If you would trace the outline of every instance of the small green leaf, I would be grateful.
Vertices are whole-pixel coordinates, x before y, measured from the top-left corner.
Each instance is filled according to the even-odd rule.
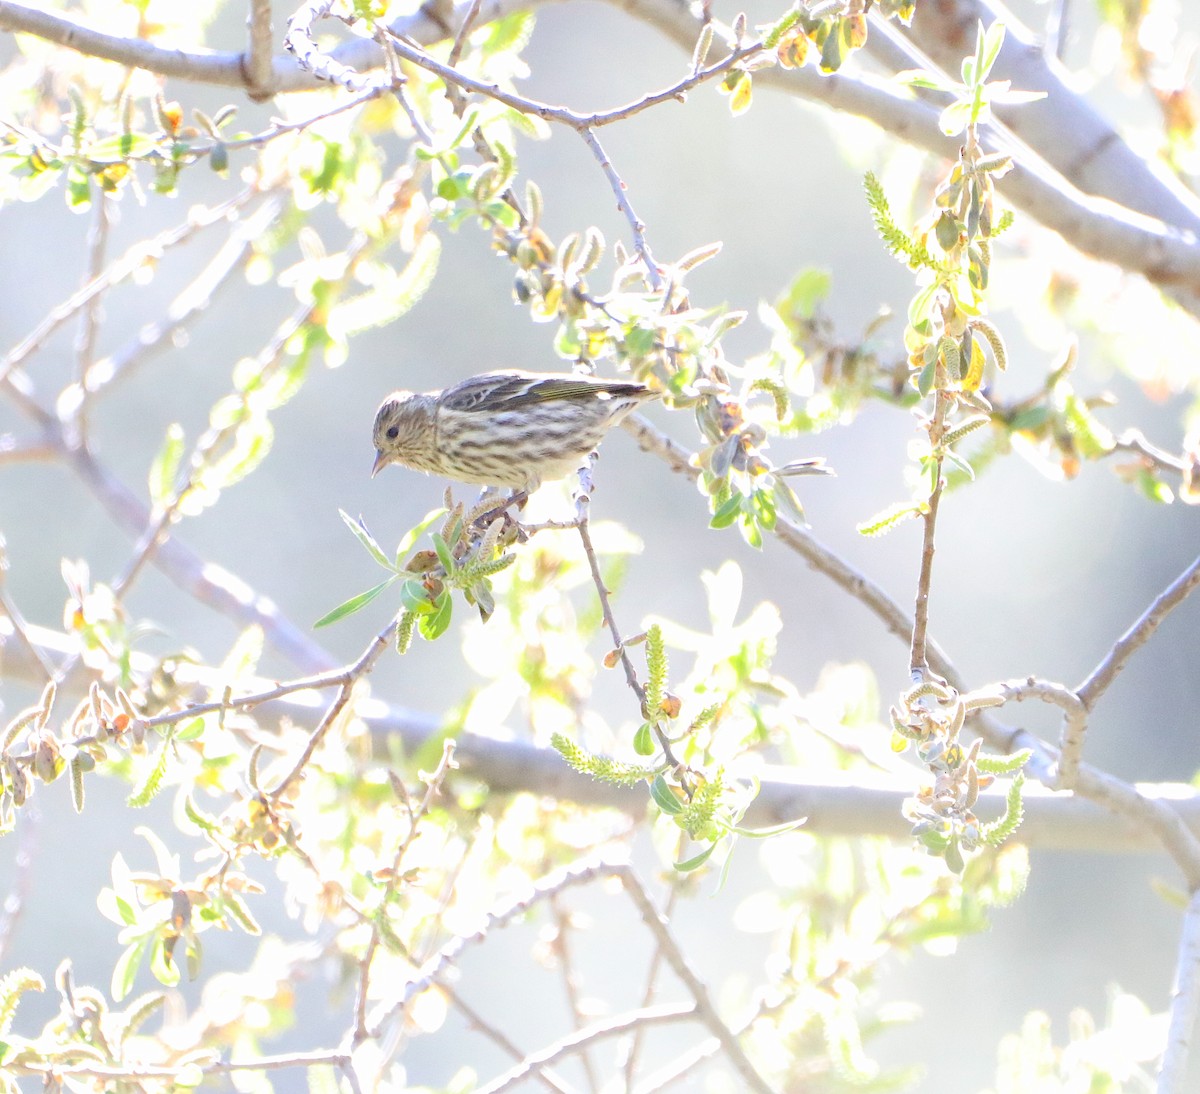
[[[396,568],[371,535],[360,517],[356,520],[352,518],[343,510],[339,509],[339,514],[347,526],[375,561],[385,569],[392,570]]]
[[[660,773],[652,780],[650,788],[652,798],[662,812],[672,816],[679,814],[684,807]]]
[[[428,528],[448,512],[444,506],[432,510],[425,515],[422,520],[404,535],[397,546],[395,568],[398,570],[402,568],[404,558],[412,549]]]
[[[743,538],[748,545],[756,549],[761,549],[763,542],[762,532],[752,513],[745,513],[742,518],[740,528]]]
[[[372,601],[397,580],[398,575],[393,575],[364,592],[352,597],[335,608],[314,623],[314,629],[326,626],[360,610]]]
[[[198,739],[203,733],[205,726],[205,721],[203,717],[197,717],[184,724],[182,728],[177,730],[174,736],[176,740],[183,741],[190,741]]]
[[[455,561],[445,540],[440,533],[434,531],[431,535],[431,540],[440,561],[447,575],[453,573],[456,568]]]
[[[172,423],[168,428],[163,442],[151,465],[148,482],[151,504],[157,508],[163,508],[173,495],[184,450],[184,431],[178,423]]]
[[[149,941],[148,935],[131,944],[122,952],[114,967],[110,987],[113,1000],[119,1002],[128,996],[132,990],[136,975]]]
[[[421,615],[431,614],[435,608],[428,591],[420,580],[414,579],[408,579],[402,584],[400,592],[401,603],[406,610]]]
[[[448,627],[452,617],[452,601],[449,590],[442,591],[435,603],[433,611],[419,616],[418,621],[418,626],[423,637],[428,641],[434,641],[444,633]]]
[[[741,513],[743,497],[740,493],[735,492],[719,506],[710,519],[710,528],[719,529],[730,526]]]
[[[651,756],[656,750],[657,746],[650,723],[644,721],[636,732],[633,743],[634,752],[642,756]]]
[[[690,872],[695,870],[704,864],[716,849],[718,843],[712,842],[705,850],[689,859],[674,863],[673,867],[676,871],[683,872]]]
[[[773,489],[776,506],[785,510],[785,515],[802,526],[807,523],[803,507],[797,495],[791,486],[781,478],[775,477]]]
[[[270,451],[274,437],[274,429],[267,417],[260,415],[253,415],[245,420],[236,431],[233,450],[213,465],[214,481],[207,484],[216,489],[223,489],[239,482],[255,470]]]
[[[152,973],[159,982],[167,986],[175,986],[181,981],[181,973],[172,953],[168,952],[166,940],[161,937],[153,939],[150,956],[150,969]]]
[[[155,763],[143,780],[141,786],[131,793],[127,800],[127,805],[133,808],[140,808],[148,805],[158,793],[166,773],[171,747],[169,741],[165,741],[160,748]]]
[[[978,80],[985,80],[989,74],[997,58],[1005,38],[1006,28],[1004,23],[997,20],[984,32],[981,24],[979,30],[979,39],[977,47],[977,56],[979,59]]]
[[[915,295],[909,305],[908,312],[908,323],[915,329],[919,329],[921,323],[928,321],[935,295],[940,287],[940,283],[935,281],[928,285]]]
[[[963,131],[972,120],[973,114],[972,102],[959,101],[950,104],[940,114],[938,122],[940,130],[947,136],[953,136]]]

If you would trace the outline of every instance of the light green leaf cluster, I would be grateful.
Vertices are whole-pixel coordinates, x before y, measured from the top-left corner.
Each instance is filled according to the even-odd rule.
[[[620,762],[609,757],[588,753],[562,734],[556,733],[551,736],[551,745],[572,768],[597,780],[621,786],[633,786],[651,779],[656,775],[656,768]]]

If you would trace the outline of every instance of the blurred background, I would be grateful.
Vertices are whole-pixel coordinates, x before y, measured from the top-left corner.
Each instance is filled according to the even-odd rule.
[[[442,235],[442,262],[432,290],[396,325],[359,336],[341,368],[314,368],[299,396],[274,415],[275,446],[262,469],[175,533],[205,559],[229,569],[302,628],[377,578],[336,512],[359,515],[386,546],[442,500],[442,482],[396,469],[370,480],[372,415],[392,387],[435,388],[495,366],[555,370],[551,326],[535,326],[511,297],[512,268],[492,253],[487,236],[470,227]],[[624,179],[660,262],[719,239],[724,251],[689,279],[696,304],[750,309],[753,318],[726,343],[729,355],[761,351],[767,338],[752,312],[810,266],[831,272],[828,313],[848,343],[885,307],[903,316],[912,276],[882,250],[860,191],[863,170],[879,171],[901,205],[906,186],[937,171],[869,126],[760,90],[749,113],[734,119],[714,88],[699,89],[684,107],[671,103],[603,131],[604,147]],[[931,631],[973,686],[1030,674],[1074,685],[1197,552],[1200,512],[1153,505],[1103,466],[1087,466],[1072,484],[1052,482],[1016,456],[1000,462],[942,506]],[[929,1063],[921,1090],[957,1094],[992,1082],[997,1041],[1033,1009],[1045,1009],[1061,1042],[1075,1005],[1102,1016],[1114,986],[1138,995],[1155,1011],[1167,1007],[1180,918],[1152,888],[1155,878],[1178,883],[1165,857],[1034,852],[1028,894],[950,958],[921,953],[891,967],[880,994],[920,1004],[922,1019],[872,1046],[883,1063]],[[652,613],[701,627],[707,619],[698,572],[735,556],[745,573],[744,609],[764,599],[778,604],[784,624],[776,667],[805,692],[829,663],[865,662],[885,697],[907,684],[907,652],[862,608],[774,542],[755,553],[732,532],[708,531],[704,499],[619,431],[608,440],[596,470],[592,518],[624,522],[644,540],[613,606],[628,631]],[[124,806],[125,790],[96,784],[84,815],[75,816],[62,782],[41,793],[26,825],[0,842],[1,891],[21,880],[23,909],[8,941],[6,965],[32,965],[48,979],[68,937],[78,981],[106,984],[118,949],[114,929],[91,911],[115,850],[145,855],[131,831],[168,805],[134,813]],[[144,496],[146,470],[172,421],[196,438],[239,357],[257,352],[292,305],[284,289],[233,285],[172,349],[145,364],[95,409],[94,448],[125,482]],[[915,423],[903,413],[870,405],[851,426],[776,445],[776,460],[824,455],[838,478],[799,481],[813,533],[908,607],[915,583],[920,527],[907,524],[880,540],[859,537],[854,525],[909,494],[899,472]],[[1107,696],[1093,718],[1086,758],[1125,779],[1188,781],[1200,762],[1199,602],[1176,611]],[[88,558],[95,580],[109,580],[129,559],[132,542],[63,466],[17,463],[0,475],[0,527],[8,546],[7,590],[31,623],[62,627],[61,558]],[[688,59],[650,30],[607,5],[578,3],[540,9],[523,91],[582,111],[612,107],[680,78]],[[71,216],[56,196],[0,209],[0,346],[11,347],[78,286],[86,265],[89,216]],[[544,226],[553,239],[595,223],[611,243],[627,231],[589,151],[573,132],[556,130],[547,142],[520,146],[521,176],[537,178],[545,198]],[[1033,391],[1064,347],[1068,332],[1022,293],[1042,245],[1020,217],[994,268],[996,299],[1018,302],[993,314],[1011,348],[1002,392]],[[1138,427],[1167,449],[1178,448],[1188,393],[1149,399],[1113,365],[1113,332],[1081,328],[1077,391],[1111,390],[1120,401],[1105,424]],[[129,607],[162,628],[144,647],[159,654],[190,645],[219,661],[238,631],[150,570],[137,583]],[[473,682],[452,637],[384,660],[371,678],[373,694],[406,707],[434,710]],[[162,262],[153,279],[105,297],[104,352],[158,318],[220,241],[207,234]],[[761,940],[715,933],[736,904],[735,885],[683,904],[676,927],[698,967],[727,972],[762,960]],[[186,172],[175,200],[121,201],[110,253],[181,221],[193,203],[221,201],[234,187],[205,171]],[[507,995],[529,975],[530,927],[494,937],[464,965],[464,979]],[[316,636],[338,661],[355,657],[391,611],[385,602]],[[56,390],[71,374],[75,326],[69,323],[28,365],[41,391]],[[1091,91],[1132,132],[1150,118],[1151,103],[1132,103],[1101,81]],[[628,697],[617,674],[600,675],[593,700],[613,723],[628,719]],[[408,1059],[411,1082],[444,1082],[458,1064],[420,1047]],[[209,936],[206,961],[238,967],[253,950],[253,939]],[[1097,61],[1090,9],[1077,11],[1068,64]],[[210,41],[214,48],[241,49],[244,8],[224,7]],[[168,81],[166,97],[214,111],[234,96]],[[290,1048],[310,1047],[340,1025],[313,1011],[289,1037]],[[580,958],[590,993],[605,996],[604,946]],[[694,421],[655,408],[655,423],[694,448]],[[35,435],[10,402],[0,402],[0,434]],[[1016,711],[1031,729],[1056,738],[1056,720],[1030,705]],[[886,355],[898,354],[903,321],[895,318],[874,336]],[[259,129],[271,111],[239,100],[238,128]],[[8,717],[30,696],[4,679],[0,699]],[[50,995],[21,1004],[38,1021],[56,1005]],[[1037,26],[1044,8],[1021,4],[1017,12]],[[773,19],[777,9],[755,5],[749,21]],[[285,676],[294,670],[276,657],[263,670]],[[1191,342],[1178,366],[1196,374]],[[738,869],[753,870],[756,851],[747,847]],[[13,41],[0,38],[0,60],[12,56]]]

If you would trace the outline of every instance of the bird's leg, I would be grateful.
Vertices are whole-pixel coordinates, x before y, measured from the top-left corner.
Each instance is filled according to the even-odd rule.
[[[485,490],[481,495],[469,517],[472,527],[479,529],[487,529],[498,517],[503,519],[505,523],[515,529],[515,536],[509,537],[507,529],[504,534],[510,542],[512,538],[525,539],[524,529],[517,516],[508,511],[515,505],[519,508],[523,508],[528,499],[528,491],[518,489],[506,497],[490,494]]]
[[[575,504],[576,523],[581,523],[586,519],[594,483],[592,476],[592,470],[598,455],[598,451],[594,450],[587,457],[585,462],[578,470],[578,485],[572,494]]]

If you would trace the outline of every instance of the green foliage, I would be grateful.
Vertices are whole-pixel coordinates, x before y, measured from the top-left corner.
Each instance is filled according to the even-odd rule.
[[[653,778],[657,772],[654,768],[619,762],[608,757],[588,753],[561,734],[553,734],[550,744],[572,768],[597,780],[620,786],[633,786]]]
[[[431,512],[402,538],[393,558],[384,552],[362,522],[341,511],[341,518],[375,562],[390,574],[386,579],[336,606],[314,623],[314,627],[324,627],[360,611],[399,580],[403,632],[398,635],[397,648],[401,653],[407,649],[414,623],[424,639],[432,642],[446,632],[452,616],[451,589],[461,590],[467,602],[477,607],[485,621],[496,608],[490,579],[508,567],[516,557],[504,552],[502,540],[510,541],[516,530],[501,514],[501,502],[494,497],[465,512],[462,503],[449,510],[444,506]],[[433,551],[418,552],[402,562],[422,534],[443,516],[447,516],[442,531],[429,533]]]
[[[864,187],[876,230],[889,252],[898,257],[903,257],[912,269],[925,268],[944,273],[944,267],[937,263],[925,246],[900,229],[894,221],[882,184],[872,172],[867,172],[864,178]]]
[[[922,513],[922,505],[914,503],[898,503],[893,505],[866,521],[860,523],[855,527],[859,533],[868,537],[876,537],[884,534],[899,524]]]
[[[45,991],[44,981],[34,971],[27,968],[15,968],[0,978],[0,1037],[8,1034],[22,995],[30,991]]]
[[[1073,1010],[1069,1016],[1067,1044],[1055,1046],[1050,1018],[1045,1012],[1035,1011],[1026,1016],[1019,1032],[1005,1036],[1000,1043],[995,1085],[995,1094],[1014,1094],[1035,1089],[1061,1090],[1118,1091],[1130,1089],[1130,1077],[1151,1075],[1156,1071],[1167,1015],[1152,1014],[1141,1000],[1114,987],[1110,991],[1103,1023],[1081,1007]]]
[[[852,340],[837,335],[823,308],[834,287],[828,272],[806,269],[758,310],[702,304],[692,273],[721,254],[714,242],[653,261],[640,226],[628,245],[585,223],[550,238],[560,197],[522,176],[525,140],[547,136],[549,111],[495,98],[523,87],[533,14],[517,12],[451,33],[416,60],[390,58],[392,83],[356,98],[341,88],[273,99],[279,115],[262,134],[236,131],[233,106],[207,112],[165,100],[151,74],[92,61],[38,69],[0,133],[0,202],[34,201],[52,192],[94,221],[87,301],[146,276],[206,225],[194,219],[106,266],[102,238],[113,211],[192,191],[194,167],[246,185],[210,221],[233,221],[249,243],[232,274],[295,297],[260,350],[241,357],[202,426],[149,423],[163,441],[143,472],[150,511],[141,554],[113,581],[94,580],[86,562],[63,563],[66,659],[52,674],[93,681],[73,710],[53,684],[6,723],[0,767],[0,832],[11,832],[35,792],[66,775],[77,811],[93,778],[122,780],[131,809],[175,798],[172,822],[144,831],[154,863],[137,871],[118,853],[99,903],[121,948],[106,994],[58,974],[62,1011],[36,1038],[10,1035],[21,994],[44,986],[28,969],[0,979],[0,1072],[85,1083],[88,1064],[108,1069],[95,1081],[189,1089],[213,1078],[216,1061],[250,1059],[295,1019],[297,980],[311,976],[314,949],[259,926],[280,907],[320,937],[321,958],[353,1008],[353,1055],[311,1060],[310,1086],[386,1086],[405,1065],[370,1076],[380,1044],[435,1033],[464,999],[444,986],[462,951],[514,916],[545,917],[542,958],[566,968],[579,923],[560,895],[649,827],[668,891],[647,890],[635,930],[663,931],[707,875],[739,887],[735,929],[766,934],[771,953],[751,987],[763,1005],[736,1038],[775,1089],[885,1090],[918,1083],[911,1069],[882,1070],[869,1056],[870,1040],[898,1020],[895,1007],[878,1004],[879,978],[893,954],[952,946],[1022,890],[1026,852],[1005,842],[1021,823],[1024,754],[989,758],[963,726],[994,694],[963,695],[930,673],[898,698],[882,725],[874,676],[857,664],[815,667],[802,685],[774,665],[783,620],[770,601],[743,608],[741,571],[730,561],[704,576],[708,624],[685,628],[657,601],[645,632],[645,671],[614,621],[605,668],[623,668],[612,724],[597,701],[599,597],[627,624],[619,577],[640,544],[619,526],[594,523],[595,558],[581,556],[573,529],[489,502],[436,508],[386,551],[359,517],[340,516],[384,577],[321,616],[316,628],[352,618],[385,596],[394,621],[338,672],[286,681],[271,677],[280,651],[247,626],[224,658],[162,653],[158,635],[132,614],[129,587],[182,518],[199,518],[268,459],[284,407],[318,367],[342,365],[355,335],[404,318],[438,276],[443,232],[477,228],[508,267],[514,298],[564,363],[627,375],[656,389],[674,422],[696,421],[695,452],[675,461],[698,478],[712,529],[735,528],[752,548],[806,518],[796,479],[827,473],[806,451],[810,435],[848,421],[868,400],[915,413],[924,433],[911,447],[910,497],[859,527],[874,536],[915,515],[928,527],[937,496],[1014,448],[1062,478],[1134,444],[1104,424],[1104,399],[1077,391],[1070,352],[1034,393],[1004,404],[988,381],[1009,359],[1002,326],[988,317],[996,237],[1014,222],[993,187],[1015,160],[979,144],[994,105],[1030,99],[989,78],[1004,40],[1003,26],[981,27],[960,79],[912,80],[951,95],[939,123],[962,147],[913,227],[900,227],[877,175],[864,180],[872,219],[885,246],[916,273],[901,347],[876,317]],[[855,782],[875,776],[887,745],[920,761],[906,810],[916,851],[874,838],[840,840],[800,831],[802,819],[758,828],[742,823],[775,764]],[[769,65],[837,70],[867,39],[867,19],[853,4],[793,6],[755,36],[742,17],[713,61],[716,21],[700,24],[686,89],[708,77],[736,115],[752,107],[755,74]],[[375,656],[392,641],[405,654],[417,633],[430,642],[453,633],[476,680],[447,697],[442,676],[401,681],[424,709],[459,704],[433,728],[364,694]],[[494,779],[485,761],[516,741],[551,746],[572,769],[619,788],[645,783],[651,821],[580,806],[512,770]],[[79,338],[77,376],[36,418],[51,445],[101,474],[86,411],[112,379]],[[1034,1021],[1004,1063],[1006,1089],[1026,1089],[1045,1076],[1109,1081],[1105,1068],[1068,1059]],[[138,0],[135,35],[202,42],[203,4],[160,13]],[[254,963],[215,979],[202,951],[207,929],[256,937]],[[166,994],[136,994],[146,975],[169,987],[206,977],[168,1039],[150,1026]],[[1170,501],[1169,461],[1147,457],[1124,473],[1151,499]],[[46,374],[25,373],[23,344],[0,367],[20,406],[33,405]],[[982,823],[973,811],[996,777],[1010,777],[1003,817]],[[768,877],[728,870],[734,847],[756,837]],[[215,580],[207,588],[273,619],[261,602]],[[385,14],[375,0],[353,0],[362,33]],[[877,0],[878,17],[910,19],[913,0]],[[453,88],[428,62],[451,63],[476,83]],[[78,295],[52,317],[56,325],[84,310]],[[183,835],[200,845],[196,869],[184,865]],[[446,1089],[480,1086],[466,1066]],[[683,930],[671,938],[683,963],[692,958]],[[675,956],[655,933],[655,964]],[[1123,1005],[1120,1017],[1140,1027],[1147,1016]],[[1095,1045],[1081,1021],[1072,1045]],[[25,35],[15,45],[38,68]]]
[[[983,842],[992,846],[998,846],[1011,836],[1019,826],[1023,818],[1022,789],[1024,781],[1024,773],[1018,771],[1010,784],[1006,799],[1006,810],[1004,816],[997,821],[984,825],[980,830],[980,838]]]
[[[646,686],[646,707],[653,717],[663,710],[668,671],[668,658],[663,640],[661,628],[658,624],[653,624],[647,629],[646,636],[647,664],[648,674]]]

